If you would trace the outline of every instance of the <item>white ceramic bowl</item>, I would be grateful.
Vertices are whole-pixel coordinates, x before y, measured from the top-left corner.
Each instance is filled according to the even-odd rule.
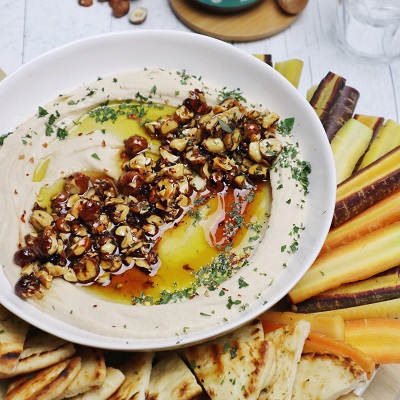
[[[334,161],[324,130],[312,108],[299,92],[275,70],[254,57],[224,42],[197,34],[169,31],[153,31],[121,32],[103,35],[79,41],[51,51],[24,65],[0,83],[0,134],[7,133],[36,112],[38,105],[45,104],[61,93],[66,93],[78,87],[96,80],[97,76],[107,76],[120,72],[151,67],[182,70],[224,87],[241,89],[251,101],[265,103],[268,108],[278,113],[282,118],[295,117],[294,137],[299,144],[304,158],[312,164],[305,231],[300,241],[299,249],[291,258],[288,266],[279,276],[272,285],[263,292],[263,302],[256,302],[227,322],[216,324],[200,331],[189,331],[177,339],[175,334],[155,339],[135,337],[124,338],[104,335],[94,330],[81,329],[49,316],[15,295],[13,287],[0,268],[0,302],[11,311],[38,328],[73,342],[103,348],[133,350],[166,349],[201,341],[238,327],[255,317],[281,300],[303,275],[315,259],[327,235],[331,222],[334,207],[336,187]],[[148,310],[151,319],[151,306]],[[8,238],[1,237],[2,242]]]

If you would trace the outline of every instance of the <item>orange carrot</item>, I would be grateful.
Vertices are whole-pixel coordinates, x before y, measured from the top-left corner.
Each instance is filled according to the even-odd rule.
[[[352,345],[368,355],[378,364],[383,364],[400,363],[400,320],[396,319],[387,319],[373,318],[371,319],[366,319],[347,321],[345,324],[345,340]]]
[[[384,227],[400,220],[400,190],[397,190],[395,193],[384,199],[342,224],[335,228],[331,229],[321,250],[319,256],[329,251],[376,230]]]
[[[366,372],[368,379],[371,378],[375,369],[375,362],[371,357],[359,349],[346,342],[339,340],[314,332],[310,331],[309,335],[304,345],[303,353],[312,352],[327,353],[350,358],[355,362]]]
[[[304,300],[321,293],[326,290],[338,287],[342,284],[362,280],[389,269],[400,264],[400,221],[373,232],[325,254],[317,258],[311,267],[288,294],[289,298],[292,303],[298,303]]]

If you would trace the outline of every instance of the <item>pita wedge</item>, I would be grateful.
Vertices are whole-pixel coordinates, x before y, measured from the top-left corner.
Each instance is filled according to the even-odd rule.
[[[80,357],[73,357],[73,358],[66,360],[34,373],[25,375],[10,383],[6,396],[6,400],[54,400],[62,393],[75,377],[78,373],[80,369]]]
[[[264,331],[261,320],[255,319],[247,324],[233,331],[211,341],[213,343],[218,343],[222,344],[236,342],[264,341]]]
[[[77,395],[89,391],[94,387],[103,386],[106,376],[106,367],[104,357],[101,351],[98,349],[86,347],[80,347],[75,354],[81,358],[81,368],[78,374],[68,387],[57,400],[73,397]]]
[[[27,333],[30,325],[14,315],[1,305],[0,306],[0,379],[9,376],[15,368],[18,362],[23,349]]]
[[[119,368],[125,377],[125,380],[115,393],[108,400],[123,400],[127,399],[132,400],[145,400],[147,394],[154,355],[153,351],[146,353],[133,353],[129,359],[122,365]]]
[[[273,343],[276,351],[276,366],[272,382],[264,385],[259,398],[261,400],[269,399],[270,400],[290,400],[292,397],[292,389],[296,374],[297,366],[300,360],[305,341],[310,331],[310,323],[302,320],[292,324],[287,325],[265,335],[265,339]]]
[[[115,393],[122,384],[125,378],[124,374],[119,370],[112,367],[106,367],[106,377],[103,385],[98,387],[94,387],[88,391],[71,398],[71,400],[108,400],[111,395]]]
[[[275,368],[275,350],[273,345],[269,341],[263,340],[243,342],[233,342],[209,343],[193,346],[184,350],[184,356],[190,365],[199,381],[212,400],[227,399],[231,400],[240,399],[257,400],[264,383],[270,375],[270,370]]]
[[[366,372],[351,359],[330,354],[307,353],[302,356],[298,366],[293,389],[293,395],[292,399],[297,400],[336,400],[341,396],[353,391],[361,385],[367,382]]]
[[[168,353],[154,365],[150,376],[149,389],[147,400],[191,400],[198,399],[203,393],[202,387],[198,384],[195,377],[191,371],[179,356],[175,353]]]
[[[39,332],[25,341],[25,345],[18,362],[14,370],[8,376],[12,377],[15,376],[36,371],[58,363],[69,358],[74,354],[76,350],[73,344],[49,334],[43,332]]]

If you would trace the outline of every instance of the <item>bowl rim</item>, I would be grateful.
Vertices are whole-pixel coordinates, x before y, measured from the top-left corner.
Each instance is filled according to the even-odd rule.
[[[285,294],[280,297],[274,295],[268,306],[262,309],[254,309],[246,313],[244,317],[230,324],[229,329],[223,324],[213,328],[212,332],[190,334],[182,338],[181,342],[177,343],[176,338],[158,339],[138,342],[129,340],[111,338],[87,332],[60,321],[47,316],[44,320],[40,316],[41,312],[21,299],[11,298],[9,284],[1,267],[0,272],[0,303],[12,312],[38,328],[75,343],[109,349],[120,350],[157,350],[175,348],[200,342],[222,334],[237,328],[255,318],[262,312],[279,302],[284,296],[301,278],[308,268],[303,267],[303,271],[288,286]],[[6,77],[0,84],[0,103],[3,92],[10,87],[25,74],[29,74],[30,70],[66,51],[76,51],[99,41],[128,40],[133,37],[137,39],[147,37],[149,40],[163,38],[180,43],[194,40],[202,46],[216,46],[231,55],[241,57],[248,63],[258,70],[265,69],[275,80],[279,80],[279,84],[293,95],[311,117],[314,113],[313,120],[314,128],[319,130],[319,135],[325,134],[322,125],[312,108],[303,96],[275,70],[264,64],[251,55],[238,48],[217,39],[190,32],[157,30],[126,31],[113,32],[92,36],[69,43],[51,50],[31,60]],[[313,243],[313,253],[307,257],[307,264],[311,265],[323,244],[330,228],[335,203],[336,185],[335,170],[329,167],[325,175],[327,189],[325,195],[324,213],[321,218],[320,233]],[[327,164],[334,167],[333,155],[330,149],[329,142],[321,137],[319,145],[323,148]]]

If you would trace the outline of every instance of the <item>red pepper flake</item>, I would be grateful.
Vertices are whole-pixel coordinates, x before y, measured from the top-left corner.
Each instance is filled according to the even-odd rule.
[[[43,143],[42,145],[45,149],[46,147],[47,149],[48,145],[47,143]]]
[[[22,215],[21,216],[21,220],[24,224],[26,222],[25,218],[26,214],[26,210],[24,210]]]
[[[102,142],[102,147],[106,147],[106,143],[104,139]]]

